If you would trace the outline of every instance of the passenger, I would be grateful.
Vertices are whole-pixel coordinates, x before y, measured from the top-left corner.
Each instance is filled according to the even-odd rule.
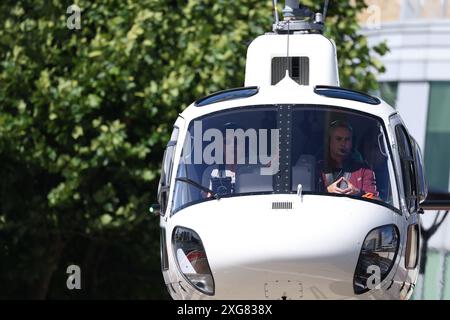
[[[229,142],[224,134],[223,153],[224,156],[222,164],[215,164],[210,174],[209,184],[208,188],[217,194],[222,196],[224,195],[231,194],[235,192],[236,175],[237,165],[237,145],[234,140]],[[226,124],[226,129],[234,129],[234,124]],[[210,197],[214,195],[207,192],[206,197]]]
[[[353,133],[353,128],[347,123],[339,120],[331,123],[329,130],[329,140],[328,149],[325,153],[325,159],[318,162],[318,172],[320,173],[319,182],[319,189],[325,192],[359,196],[369,198],[378,198],[379,196],[376,185],[374,172],[360,159],[357,159],[354,153],[352,155],[352,147],[353,143],[352,139]]]

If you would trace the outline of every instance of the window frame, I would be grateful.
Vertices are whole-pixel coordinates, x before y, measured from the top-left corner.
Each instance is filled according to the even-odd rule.
[[[395,135],[397,143],[402,177],[403,194],[408,212],[412,213],[418,210],[418,204],[417,165],[415,157],[415,150],[414,146],[413,141],[410,136],[403,124],[397,124],[395,127]],[[409,188],[406,184],[407,178],[409,181]],[[410,155],[406,154],[407,150],[405,149],[409,149]],[[403,135],[404,139],[399,136],[400,132]],[[405,141],[407,145],[403,145]]]
[[[424,164],[423,158],[422,151],[420,147],[417,142],[413,138],[414,144],[414,155],[416,166],[416,176],[417,190],[418,202],[419,204],[423,203],[426,199],[428,192],[428,185]]]

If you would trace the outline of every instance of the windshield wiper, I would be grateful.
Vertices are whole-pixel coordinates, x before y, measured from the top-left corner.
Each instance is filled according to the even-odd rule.
[[[212,195],[214,198],[219,199],[221,199],[220,198],[219,194],[216,193],[210,189],[200,184],[195,181],[188,178],[176,178],[175,180],[189,184],[199,189]]]

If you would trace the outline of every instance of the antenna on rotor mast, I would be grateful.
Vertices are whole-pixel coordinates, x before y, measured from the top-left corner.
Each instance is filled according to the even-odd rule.
[[[272,0],[273,7],[274,11],[274,22],[276,26],[279,22],[279,18],[277,6],[277,0]]]
[[[323,12],[322,19],[323,19],[323,23],[325,24],[327,13],[328,12],[329,0],[325,0]]]

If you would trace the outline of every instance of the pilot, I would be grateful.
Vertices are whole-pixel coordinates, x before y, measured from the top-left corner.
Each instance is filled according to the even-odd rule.
[[[346,122],[338,120],[331,123],[329,130],[329,140],[328,149],[325,153],[325,159],[318,162],[320,176],[319,179],[319,189],[331,193],[351,195],[359,196],[367,198],[378,198],[379,194],[377,190],[374,173],[360,157],[358,158],[357,154],[352,152],[353,140],[352,142],[353,131],[352,127]]]

